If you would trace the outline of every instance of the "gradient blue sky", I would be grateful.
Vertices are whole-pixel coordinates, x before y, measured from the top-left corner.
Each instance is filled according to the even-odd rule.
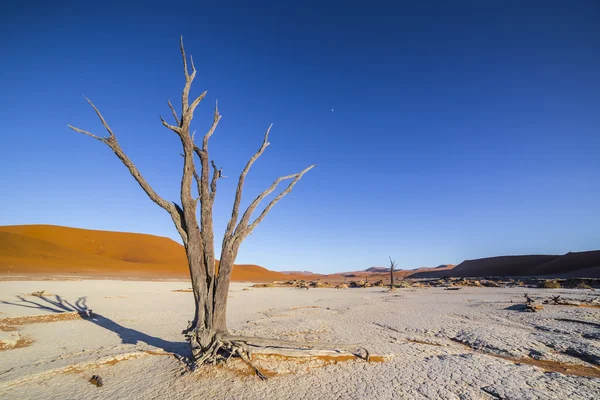
[[[145,6],[86,2],[4,2],[0,18],[1,68],[0,224],[53,224],[98,229],[140,232],[178,238],[167,214],[150,201],[107,146],[66,128],[68,123],[103,135],[102,127],[81,95],[89,96],[103,112],[129,155],[161,196],[176,201],[182,161],[176,136],[161,126],[157,115],[169,116],[167,98],[177,104],[183,81],[178,41],[183,34],[188,53],[193,55],[199,73],[192,93],[209,92],[195,119],[199,132],[208,128],[214,100],[218,98],[223,119],[211,142],[212,155],[230,179],[221,180],[215,211],[216,236],[222,234],[230,212],[237,177],[249,156],[259,147],[265,128],[273,121],[271,145],[248,176],[244,206],[276,178],[318,163],[243,244],[237,261],[279,270],[348,271],[386,264],[389,254],[405,269],[489,256],[528,253],[562,253],[600,248],[600,7],[599,1],[529,1],[295,2],[156,2]]]

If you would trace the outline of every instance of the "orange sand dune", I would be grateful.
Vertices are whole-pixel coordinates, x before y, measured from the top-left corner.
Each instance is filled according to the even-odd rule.
[[[63,275],[67,274],[76,275],[125,276],[163,278],[184,278],[189,276],[186,258],[183,246],[169,238],[143,234],[91,230],[49,225],[26,225],[22,226],[0,226],[0,275],[37,274]],[[294,279],[293,275],[271,271],[256,265],[235,265],[232,275],[232,280],[241,281],[265,281]]]

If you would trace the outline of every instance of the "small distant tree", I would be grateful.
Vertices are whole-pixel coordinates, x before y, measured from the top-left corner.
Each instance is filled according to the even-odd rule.
[[[394,287],[394,273],[396,266],[396,262],[391,259],[391,255],[390,258],[390,281],[391,281],[390,285],[390,289],[393,289]]]
[[[215,363],[237,354],[251,364],[248,358],[251,345],[255,350],[268,347],[277,348],[280,354],[286,354],[286,348],[306,350],[317,348],[346,349],[347,347],[332,344],[291,342],[271,339],[235,336],[229,334],[226,322],[226,309],[232,270],[241,244],[263,220],[271,209],[279,202],[314,165],[308,167],[297,173],[277,178],[271,186],[257,196],[240,216],[240,207],[245,179],[254,162],[259,158],[270,144],[268,140],[271,126],[267,129],[260,147],[246,164],[239,177],[232,212],[222,241],[220,261],[215,259],[213,224],[213,206],[216,196],[218,180],[224,177],[221,170],[209,156],[208,147],[209,141],[222,117],[215,105],[212,124],[200,143],[196,143],[195,134],[191,127],[195,109],[205,97],[206,91],[190,102],[190,89],[197,73],[193,61],[190,56],[191,74],[181,38],[180,46],[185,82],[181,98],[181,110],[179,115],[169,100],[168,104],[175,123],[171,124],[159,117],[163,126],[175,133],[182,145],[183,167],[179,203],[167,201],[152,188],[120,146],[115,134],[98,109],[90,100],[86,99],[97,115],[109,136],[98,136],[82,129],[69,125],[71,129],[91,137],[107,145],[125,166],[150,199],[169,214],[182,240],[186,253],[193,291],[195,306],[194,318],[183,332],[191,345],[194,367],[204,363]],[[286,189],[273,198],[253,221],[252,216],[259,205],[282,181],[290,181]],[[258,375],[264,379],[263,375],[255,368]],[[198,170],[196,163],[198,159],[200,166]]]

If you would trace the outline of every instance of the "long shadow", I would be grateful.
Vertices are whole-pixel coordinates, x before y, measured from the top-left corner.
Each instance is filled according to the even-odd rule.
[[[526,306],[525,304],[517,303],[519,304],[514,304],[503,309],[508,310],[525,312],[526,310]]]
[[[1,303],[11,305],[42,310],[55,313],[76,312],[85,320],[115,333],[120,337],[122,344],[129,344],[136,345],[141,342],[179,356],[189,358],[191,354],[188,342],[173,342],[149,335],[134,329],[128,328],[100,314],[93,312],[87,305],[87,297],[81,297],[76,300],[74,304],[64,299],[60,295],[55,295],[54,298],[43,296],[36,296],[39,302],[24,298],[23,296],[17,296],[19,302],[0,301]]]

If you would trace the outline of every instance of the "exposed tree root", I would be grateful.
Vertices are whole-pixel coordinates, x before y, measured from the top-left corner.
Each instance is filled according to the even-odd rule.
[[[192,347],[193,360],[190,367],[192,371],[203,365],[226,362],[233,356],[238,356],[253,369],[257,376],[264,381],[268,378],[251,362],[253,353],[270,354],[291,357],[297,357],[302,356],[306,357],[330,355],[348,354],[361,358],[368,362],[371,358],[368,350],[362,346],[349,344],[337,344],[317,342],[302,342],[256,337],[239,336],[220,333],[215,333],[208,345],[202,346],[203,334],[197,330],[186,333]]]
[[[369,351],[365,348],[356,344],[345,344],[317,342],[301,342],[267,338],[226,335],[222,339],[234,343],[243,343],[249,347],[254,352],[266,354],[277,354],[287,356],[291,356],[298,355],[298,352],[305,356],[331,354],[331,352],[340,353],[348,353],[364,359],[365,361],[369,361],[370,355]]]

